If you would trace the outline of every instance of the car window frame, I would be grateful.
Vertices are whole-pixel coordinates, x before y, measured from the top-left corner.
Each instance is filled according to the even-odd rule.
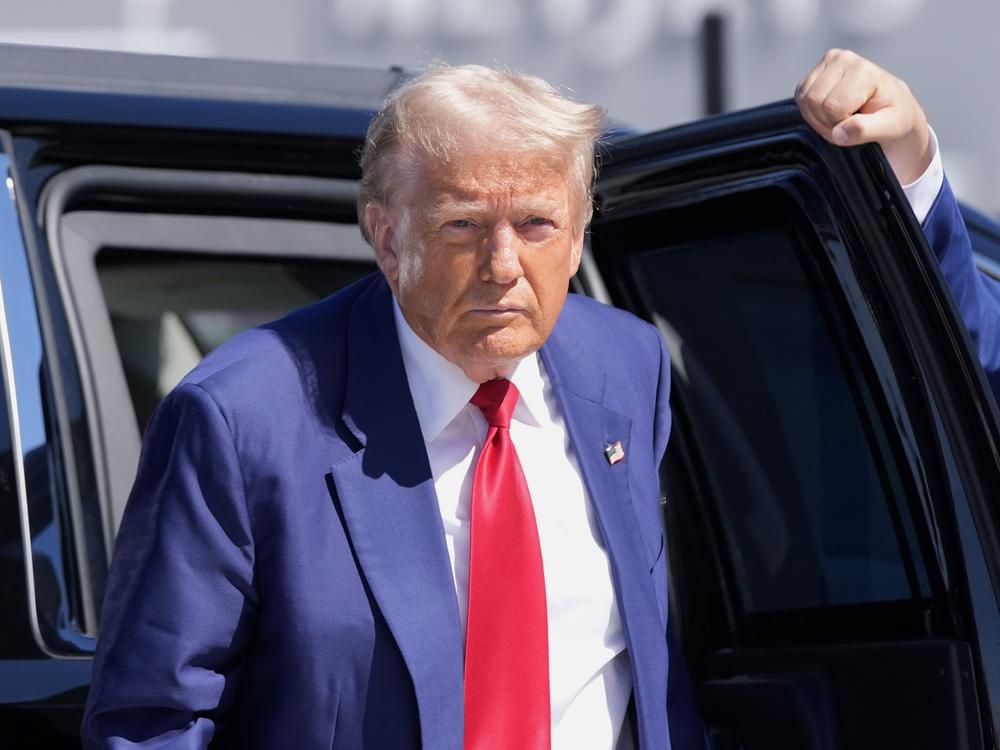
[[[798,204],[805,222],[809,223],[817,235],[817,245],[823,246],[822,257],[813,259],[816,269],[803,268],[807,277],[819,273],[826,279],[836,279],[835,289],[826,289],[826,300],[817,300],[823,308],[833,306],[837,310],[824,312],[843,321],[845,314],[855,321],[854,312],[866,310],[866,301],[860,285],[856,283],[854,270],[846,253],[835,251],[844,244],[841,239],[823,242],[820,237],[836,237],[836,228],[827,223],[832,209],[824,197],[822,186],[806,173],[797,169],[777,169],[766,174],[730,180],[716,189],[706,188],[698,194],[698,202],[723,198],[736,199],[751,192],[776,188],[785,192]],[[903,497],[886,498],[891,502],[916,497],[920,499],[909,512],[918,511],[917,522],[924,528],[934,529],[935,522],[930,499],[921,487],[919,462],[912,447],[915,438],[903,405],[889,401],[875,408],[882,423],[890,422],[893,414],[906,425],[903,441],[877,459],[904,466],[903,481],[910,482]],[[882,394],[900,394],[900,387],[891,368],[877,367],[876,360],[886,361],[888,355],[883,349],[882,340],[874,320],[866,318],[854,331],[830,331],[846,339],[835,342],[835,347],[851,347],[867,371],[861,374],[875,398]],[[953,584],[944,577],[948,570],[938,564],[944,552],[934,546],[935,533],[918,540],[919,549],[911,551],[924,559],[933,600],[946,601]],[[669,345],[675,366],[683,369],[683,355],[676,347],[676,338],[655,315],[653,320]],[[744,640],[753,628],[737,603],[733,611],[736,642]],[[664,201],[674,210],[694,202],[690,195],[678,196],[675,202]],[[629,300],[628,307],[633,310],[644,305],[632,290],[624,293]],[[732,592],[741,590],[736,581],[729,579],[725,587]],[[781,612],[756,617],[761,620],[781,618]],[[731,577],[732,571],[725,564],[718,573]],[[715,543],[723,549],[727,546],[722,536]],[[795,617],[800,613],[792,609],[786,616]],[[713,525],[718,527],[721,522],[716,518]],[[629,247],[628,257],[634,253]]]
[[[156,198],[205,195],[224,197],[230,206],[244,202],[267,200],[290,206],[300,201],[342,210],[347,206],[352,210],[357,196],[357,182],[345,179],[120,166],[93,164],[62,171],[47,182],[39,202],[47,243],[79,366],[98,479],[98,497],[108,560],[137,464],[141,439],[102,293],[95,261],[101,248],[126,242],[131,249],[224,258],[238,253],[241,257],[362,260],[372,258],[355,224],[344,225],[355,239],[348,244],[321,247],[318,243],[309,250],[283,254],[256,243],[253,237],[254,218],[221,211],[203,216],[191,213],[195,205],[182,203],[151,213],[165,221],[184,222],[187,216],[224,223],[235,239],[244,238],[247,246],[236,249],[228,238],[215,244],[206,239],[193,246],[180,241],[155,243],[156,238],[126,237],[112,227],[91,226],[86,236],[76,233],[67,237],[65,220],[85,211],[73,208],[89,195],[140,195],[155,202]],[[264,219],[288,226],[318,224],[314,219],[298,221],[284,217]],[[94,316],[94,305],[100,300],[101,314]],[[117,213],[113,208],[103,210],[109,214]],[[120,432],[122,417],[127,427]]]
[[[7,148],[0,156],[0,176],[6,181],[0,199],[0,219],[21,241],[20,246],[12,246],[0,255],[0,295],[3,365],[11,424],[27,593],[27,618],[38,649],[48,657],[63,659],[88,658],[95,646],[94,639],[86,632],[85,623],[95,616],[89,567],[81,561],[80,530],[59,525],[61,564],[52,564],[54,579],[48,583],[57,589],[45,596],[58,602],[59,611],[43,622],[39,604],[39,580],[35,573],[36,558],[45,554],[33,535],[40,530],[32,529],[30,509],[34,503],[45,500],[59,507],[72,496],[69,489],[73,467],[66,459],[64,433],[53,410],[52,368],[47,364],[49,355],[45,347],[36,283],[22,230],[13,165],[9,155],[9,135],[3,132],[2,139]],[[63,497],[34,498],[25,480],[29,446],[23,442],[27,434],[38,435],[47,457],[46,491]],[[14,285],[18,287],[18,309],[12,311]],[[12,319],[19,321],[16,327],[9,325]]]

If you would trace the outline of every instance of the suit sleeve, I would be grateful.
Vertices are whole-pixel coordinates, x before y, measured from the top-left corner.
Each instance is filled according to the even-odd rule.
[[[985,371],[993,393],[1000,401],[1000,283],[977,269],[973,258],[970,238],[949,183],[945,178],[941,189],[923,224],[925,234],[954,297],[962,318],[970,333],[979,359]]]
[[[200,749],[208,746],[232,699],[256,605],[253,576],[254,550],[242,479],[232,435],[216,403],[200,385],[187,384],[176,388],[158,408],[145,437],[138,473],[117,538],[104,603],[92,684],[84,719],[83,734],[85,748],[115,748]]]

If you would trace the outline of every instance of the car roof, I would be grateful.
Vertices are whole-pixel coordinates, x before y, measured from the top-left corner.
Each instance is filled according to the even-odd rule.
[[[184,57],[18,45],[0,45],[0,123],[27,122],[70,122],[286,132],[321,135],[360,136],[386,96],[408,74],[399,68],[384,69]]]

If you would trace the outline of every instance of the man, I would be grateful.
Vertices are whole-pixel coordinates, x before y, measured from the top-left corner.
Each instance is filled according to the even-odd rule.
[[[600,109],[569,100],[538,79],[473,66],[432,70],[396,91],[371,126],[362,161],[359,218],[382,272],[270,325],[235,338],[205,359],[166,399],[149,425],[137,478],[116,546],[83,735],[89,747],[203,748],[211,741],[242,748],[703,748],[707,744],[667,622],[666,574],[657,471],[669,434],[669,363],[657,330],[622,312],[567,294],[590,216],[594,142],[605,127]],[[803,83],[802,108],[821,133],[882,141],[901,179],[924,173],[930,158],[918,104],[884,72],[852,59]],[[834,122],[831,94],[845,90],[844,107],[865,87],[853,111],[875,109],[870,118]]]

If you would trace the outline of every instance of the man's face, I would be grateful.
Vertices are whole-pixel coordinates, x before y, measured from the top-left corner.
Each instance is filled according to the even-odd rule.
[[[370,205],[367,216],[377,258],[409,325],[424,341],[478,382],[507,374],[519,359],[539,348],[550,334],[565,300],[569,281],[579,266],[583,234],[571,196],[566,165],[540,154],[504,152],[448,164],[426,159],[401,183],[389,207]]]

